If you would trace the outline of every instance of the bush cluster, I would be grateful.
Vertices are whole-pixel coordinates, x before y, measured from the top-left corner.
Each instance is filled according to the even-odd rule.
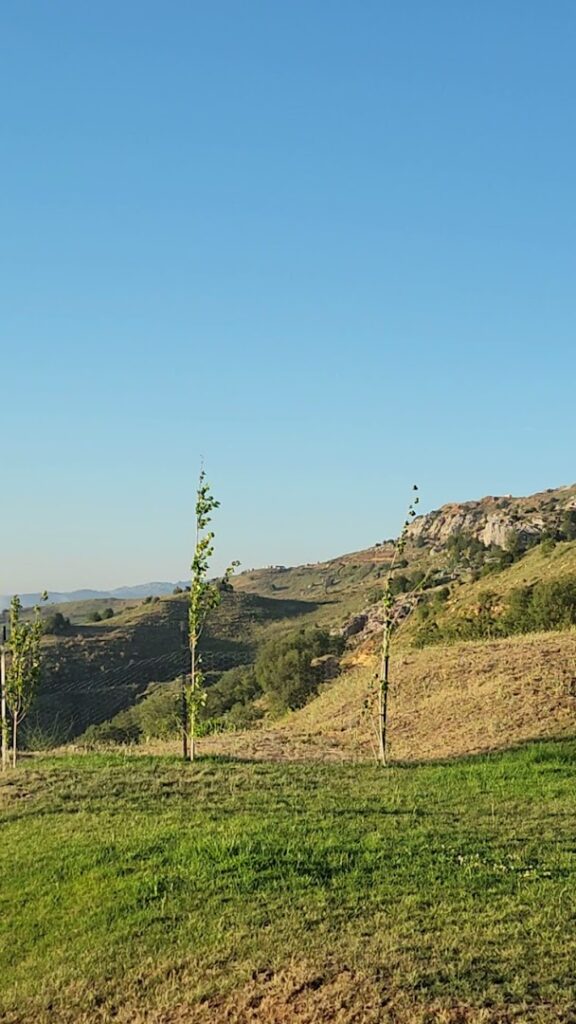
[[[147,739],[166,739],[178,734],[181,722],[180,695],[178,680],[167,684],[153,684],[142,698],[132,706],[120,712],[110,719],[102,723],[89,726],[83,735],[82,740],[89,745],[101,743],[137,743]]]
[[[106,607],[102,612],[96,611],[90,616],[90,621],[95,622],[100,622],[114,617],[114,610],[110,607]]]
[[[61,612],[57,611],[47,615],[43,622],[43,633],[50,635],[61,635],[66,633],[70,627],[70,619],[65,617]]]
[[[321,629],[302,629],[295,633],[269,641],[261,650],[256,661],[255,670],[256,679],[263,693],[267,695],[271,710],[278,713],[299,708],[318,692],[319,685],[324,681],[322,666],[315,663],[317,659],[329,654],[338,656],[342,653],[345,641],[339,636],[334,636]]]
[[[576,624],[576,577],[568,577],[563,580],[537,583],[514,589],[504,599],[489,591],[479,595],[477,606],[471,614],[457,617],[446,623],[438,623],[429,605],[423,605],[418,612],[420,624],[415,637],[415,645],[421,647],[431,644],[446,641],[494,638],[539,631],[549,631],[568,628]]]

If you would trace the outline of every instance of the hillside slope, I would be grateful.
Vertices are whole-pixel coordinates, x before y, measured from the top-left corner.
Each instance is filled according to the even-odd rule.
[[[185,628],[188,612],[185,594],[131,607],[109,620],[88,626],[75,626],[69,635],[45,638],[43,680],[38,700],[30,721],[45,730],[52,730],[59,741],[73,738],[83,732],[88,725],[104,721],[132,705],[152,682],[168,682],[186,670],[188,662]],[[261,638],[271,631],[304,621],[317,610],[314,602],[233,593],[225,595],[221,605],[211,616],[202,638],[203,663],[208,683],[226,670],[252,661]]]
[[[392,663],[389,722],[390,754],[396,762],[413,762],[451,758],[513,747],[529,740],[576,735],[576,631],[539,634],[488,642],[467,642],[446,647],[399,651]],[[365,663],[354,666],[313,701],[271,726],[201,740],[201,751],[260,759],[366,760],[376,755],[375,718],[363,709],[372,692],[376,660],[366,654]]]

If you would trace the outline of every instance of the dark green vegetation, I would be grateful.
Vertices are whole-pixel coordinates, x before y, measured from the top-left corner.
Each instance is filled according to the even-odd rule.
[[[542,581],[510,590],[504,597],[496,592],[484,591],[478,594],[476,606],[466,614],[454,615],[439,625],[434,613],[442,607],[437,595],[432,601],[423,602],[418,610],[418,618],[421,623],[414,636],[416,646],[461,640],[489,639],[529,633],[568,629],[576,624],[576,575],[552,581]]]
[[[45,635],[62,635],[67,633],[71,627],[70,619],[64,616],[62,612],[54,611],[44,617],[43,622],[43,631]]]
[[[302,629],[297,632],[268,642],[260,650],[256,661],[255,677],[263,692],[267,694],[271,710],[280,713],[301,707],[318,692],[319,687],[326,679],[330,665],[330,655],[337,659],[344,649],[344,640],[338,636],[332,636],[324,630],[316,628],[308,630]]]
[[[340,977],[351,1019],[405,1022],[432,1020],[569,1022],[576,997],[576,847],[576,742],[538,744],[507,755],[443,765],[386,770],[364,765],[250,764],[204,760],[191,767],[168,758],[91,755],[31,761],[0,783],[2,814],[0,936],[1,1015],[6,1024],[119,1020],[176,1021],[333,1020],[315,1015],[324,988]],[[275,977],[277,999],[286,999],[286,1016],[253,1013]],[[291,1016],[291,966],[296,961],[300,974],[299,1017]],[[461,1016],[441,1016],[442,1009],[459,1006]],[[251,1009],[242,1010],[244,990],[251,992]]]

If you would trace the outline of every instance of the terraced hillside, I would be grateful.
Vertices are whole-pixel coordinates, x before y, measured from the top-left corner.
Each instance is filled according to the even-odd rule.
[[[84,731],[88,725],[104,721],[132,705],[151,683],[172,680],[186,669],[187,659],[185,631],[187,607],[185,594],[131,607],[109,620],[84,626],[74,626],[68,635],[46,638],[43,683],[32,720],[32,724],[53,733],[60,740],[71,739]],[[252,594],[226,594],[221,605],[210,618],[202,639],[203,659],[209,681],[228,669],[252,661],[260,638],[268,629],[281,628],[289,623],[305,620],[316,612],[316,603],[285,599],[272,599]]]

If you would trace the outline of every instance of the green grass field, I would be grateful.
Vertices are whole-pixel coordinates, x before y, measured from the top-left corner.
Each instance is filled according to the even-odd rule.
[[[1,782],[0,1019],[6,1022],[250,1022],[411,1022],[572,1021],[576,994],[576,741],[532,745],[514,753],[456,763],[384,770],[372,765],[273,764],[203,760],[190,767],[174,759],[124,755],[94,755],[31,759]]]

